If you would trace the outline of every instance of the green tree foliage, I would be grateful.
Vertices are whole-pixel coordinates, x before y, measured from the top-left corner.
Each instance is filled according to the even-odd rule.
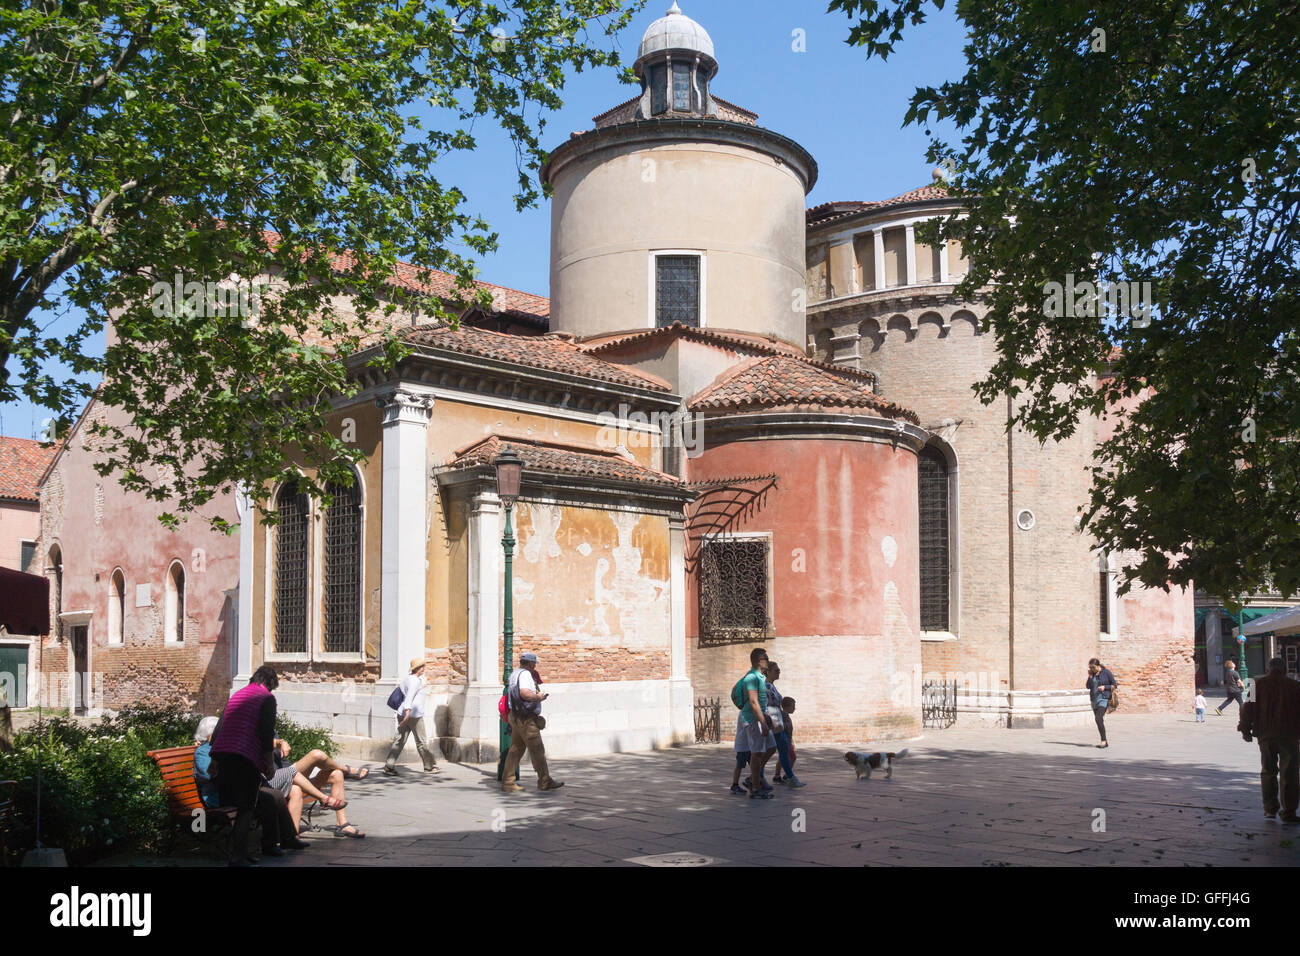
[[[53,360],[80,376],[102,377],[99,400],[130,412],[132,425],[91,424],[103,452],[101,471],[183,514],[242,482],[255,488],[286,474],[285,447],[300,448],[303,463],[320,471],[307,490],[318,495],[328,480],[351,481],[347,464],[360,454],[325,430],[321,397],[351,392],[340,357],[385,328],[396,259],[457,275],[455,299],[479,300],[470,259],[495,247],[488,225],[465,207],[461,191],[434,175],[437,160],[453,151],[474,149],[473,122],[492,119],[508,132],[518,152],[518,204],[533,203],[545,111],[556,109],[567,71],[617,64],[609,37],[641,4],[609,0],[440,0],[15,0],[0,7],[0,400],[24,396],[68,418],[92,389],[68,376],[46,373]],[[45,334],[49,313],[80,309],[85,319],[65,337]],[[102,358],[87,353],[85,344],[110,315],[115,329]],[[445,317],[440,298],[415,294],[405,304]],[[400,352],[390,331],[382,361],[391,362]],[[252,294],[258,277],[276,280],[267,295]],[[334,307],[341,293],[349,294],[358,315]],[[180,275],[180,297],[160,292]]]
[[[928,158],[950,168],[952,189],[969,202],[969,218],[945,220],[941,231],[963,240],[972,268],[958,293],[985,298],[1000,358],[976,390],[983,401],[1013,395],[1014,420],[1041,440],[1065,437],[1109,412],[1114,434],[1099,447],[1084,524],[1099,542],[1140,555],[1127,577],[1151,586],[1195,584],[1230,598],[1272,583],[1286,593],[1300,590],[1300,350],[1297,290],[1300,286],[1300,7],[1280,0],[1226,4],[1168,1],[1083,3],[1040,0],[958,0],[955,10],[967,31],[963,77],[914,92],[906,123],[955,125],[960,142],[934,141]],[[930,8],[927,0],[833,0],[829,7],[855,18],[848,41],[883,59]],[[1150,282],[1155,305],[1149,315],[1123,316],[1113,309],[1055,308],[1048,283],[1066,283]]]

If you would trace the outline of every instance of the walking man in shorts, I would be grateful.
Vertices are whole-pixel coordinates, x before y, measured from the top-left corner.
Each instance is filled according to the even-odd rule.
[[[763,670],[768,662],[765,649],[755,648],[750,654],[751,668],[741,680],[739,686],[743,705],[740,711],[734,747],[735,753],[749,752],[750,786],[750,799],[772,799],[772,787],[764,785],[761,777],[763,765],[776,745],[766,713],[767,689]]]

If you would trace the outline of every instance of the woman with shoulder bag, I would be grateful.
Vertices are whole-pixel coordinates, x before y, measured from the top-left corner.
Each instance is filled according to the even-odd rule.
[[[1108,748],[1108,743],[1104,720],[1108,711],[1117,709],[1118,705],[1117,685],[1113,674],[1095,657],[1089,660],[1088,666],[1089,676],[1085,685],[1090,694],[1090,700],[1096,722],[1101,738],[1100,748]]]

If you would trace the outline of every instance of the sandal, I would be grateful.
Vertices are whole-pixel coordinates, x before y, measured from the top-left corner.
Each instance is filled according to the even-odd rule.
[[[358,781],[365,779],[370,771],[370,767],[363,767],[358,770],[354,770],[350,765],[343,768],[345,778]]]
[[[352,823],[340,825],[331,828],[335,836],[349,837],[354,838],[365,838],[365,832],[359,829]]]
[[[347,808],[348,801],[339,799],[330,795],[323,801],[318,801],[322,807],[331,811],[337,811]]]

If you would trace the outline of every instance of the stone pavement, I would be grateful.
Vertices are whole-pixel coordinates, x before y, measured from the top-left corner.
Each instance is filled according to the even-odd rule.
[[[310,833],[311,849],[269,862],[268,866],[642,865],[639,858],[678,854],[661,865],[799,865],[1125,865],[1300,865],[1300,828],[1263,819],[1258,780],[1258,749],[1235,733],[1236,707],[1198,726],[1191,715],[1114,715],[1108,721],[1112,747],[1099,751],[1094,726],[1039,730],[955,727],[906,742],[910,755],[887,781],[880,772],[859,783],[837,747],[799,746],[796,770],[809,786],[797,791],[778,786],[774,800],[761,801],[733,796],[728,791],[733,757],[727,744],[553,761],[552,772],[567,785],[557,793],[539,793],[531,770],[525,769],[526,794],[502,795],[493,768],[443,763],[441,774],[424,775],[415,763],[386,778],[374,764],[368,780],[348,786],[349,818],[368,832],[365,840]]]

